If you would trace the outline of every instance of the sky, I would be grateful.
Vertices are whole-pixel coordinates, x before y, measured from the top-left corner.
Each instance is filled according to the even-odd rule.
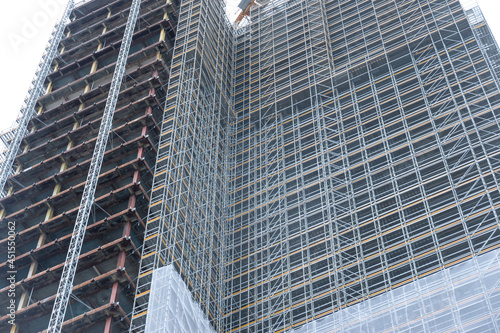
[[[2,65],[0,73],[0,100],[2,101],[0,109],[0,132],[9,128],[17,115],[42,55],[55,22],[60,18],[66,4],[67,0],[22,0],[20,1],[1,1],[0,8],[0,61]],[[497,40],[500,41],[500,21],[498,17],[500,13],[500,0],[477,0]],[[228,6],[228,13],[231,17],[236,15],[238,0],[227,0],[232,2]]]

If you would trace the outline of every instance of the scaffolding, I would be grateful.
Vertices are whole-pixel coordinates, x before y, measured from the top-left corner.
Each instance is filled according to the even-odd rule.
[[[149,312],[152,277],[155,271],[165,266],[172,265],[182,278],[207,318],[218,331],[222,330],[221,321],[224,311],[224,283],[226,255],[226,218],[224,197],[226,189],[226,167],[227,153],[226,140],[228,119],[231,115],[230,100],[231,47],[232,35],[229,29],[229,22],[224,18],[225,8],[221,1],[195,0],[181,3],[171,70],[152,188],[151,199],[143,246],[130,332],[144,332],[146,323],[146,316]]]
[[[274,1],[251,9],[249,23],[235,41],[234,109],[237,116],[231,155],[236,161],[230,170],[229,215],[228,224],[233,226],[235,252],[241,254],[227,265],[233,273],[229,284],[232,294],[231,307],[225,317],[232,331],[283,331],[298,327],[335,312],[344,323],[356,322],[356,315],[343,309],[496,247],[500,241],[495,204],[498,200],[497,160],[499,127],[497,117],[499,98],[494,70],[476,37],[479,24],[470,25],[459,1],[382,1],[378,2],[332,1]],[[270,223],[273,216],[280,218],[279,237]],[[283,132],[281,143],[269,134],[277,131]]]
[[[62,288],[70,302],[71,318],[62,323],[62,330],[97,329],[136,332],[167,329],[170,325],[222,332],[274,332],[319,330],[334,323],[342,332],[357,327],[434,327],[426,320],[447,312],[443,327],[497,327],[498,262],[500,182],[500,94],[497,71],[498,49],[478,12],[453,0],[295,0],[253,1],[244,12],[246,25],[236,29],[225,19],[224,3],[213,0],[189,0],[178,4],[156,0],[143,0],[135,33],[125,27],[131,1],[93,0],[73,12],[60,45],[64,51],[55,58],[55,69],[45,80],[47,94],[37,99],[41,111],[29,122],[22,152],[15,158],[21,170],[10,178],[11,194],[0,200],[3,219],[20,221],[18,265],[27,278],[15,284],[24,290],[16,314],[26,331],[31,330],[30,315],[48,321],[47,305],[57,305],[54,284],[62,276],[66,254],[78,257],[70,248],[74,220],[82,211],[92,219],[75,234],[84,238],[73,288]],[[113,64],[124,64],[125,35],[133,38],[121,89]],[[435,292],[450,296],[450,302],[429,312],[425,306]],[[91,154],[95,146],[103,159],[102,171],[93,173]],[[107,94],[118,97],[114,121],[108,120]],[[95,200],[85,189],[85,170],[91,169],[87,179],[96,184]],[[103,140],[98,125],[111,126],[108,140]],[[6,326],[8,315],[0,316],[0,330]],[[10,286],[0,285],[0,295],[6,295]]]
[[[64,319],[59,328],[62,332],[89,331],[127,331],[129,327],[146,214],[162,113],[169,73],[177,16],[175,3],[153,0],[142,0],[135,29],[129,29],[131,42],[123,78],[113,79],[125,33],[132,2],[128,0],[93,0],[76,4],[64,29],[64,34],[57,46],[58,54],[50,65],[51,70],[43,82],[44,94],[36,100],[36,113],[28,123],[28,129],[16,158],[17,172],[8,178],[10,194],[0,199],[1,238],[0,251],[6,254],[8,242],[6,227],[10,221],[16,221],[16,325],[12,328],[6,306],[11,285],[0,283],[0,304],[0,331],[34,332],[48,326],[68,253],[79,259],[75,272],[66,275],[74,279]],[[98,141],[105,144],[100,145],[101,169],[90,178],[96,185],[88,216],[87,227],[78,230],[83,239],[79,254],[69,251],[74,228],[92,162],[92,154]],[[121,85],[111,92],[117,99],[112,122],[105,115],[106,104],[112,85]],[[111,125],[107,141],[99,137],[100,124]],[[7,262],[0,263],[0,274],[6,282]]]
[[[486,21],[480,8],[475,0],[462,0],[461,2],[466,14],[468,20],[472,28],[480,47],[487,62],[489,62],[490,68],[492,68],[498,83],[500,76],[500,63],[499,46]]]
[[[355,331],[360,332],[377,332],[399,330],[403,331],[408,330],[426,332],[442,332],[459,330],[465,332],[481,331],[486,332],[496,332],[500,329],[495,313],[499,306],[498,299],[500,285],[499,272],[500,268],[499,253],[498,249],[486,254],[472,258],[451,268],[446,269],[396,288],[390,291],[344,309],[291,331],[295,333],[317,333]],[[342,317],[353,318],[349,322]]]
[[[183,281],[181,277],[175,270],[171,264],[154,270],[152,280],[151,295],[149,301],[151,303],[148,308],[149,313],[146,324],[145,331],[149,333],[176,332],[203,332],[210,333],[214,332],[209,322],[201,310],[198,303],[192,299],[191,293]]]
[[[95,203],[95,195],[102,164],[112,126],[113,118],[126,67],[127,60],[137,19],[139,15],[141,0],[133,0],[130,10],[125,30],[112,79],[108,97],[106,103],[89,169],[82,196],[75,224],[62,273],[48,328],[48,333],[54,333],[61,332],[69,299],[73,288],[73,284],[89,218],[93,207]]]
[[[337,1],[303,1],[252,2],[242,15],[249,15],[243,28],[231,31],[233,60],[229,86],[232,94],[226,128],[217,126],[199,99],[207,90],[203,83],[205,60],[213,64],[214,55],[228,58],[225,38],[215,53],[205,52],[208,16],[203,16],[203,9],[210,11],[212,4],[192,1],[183,4],[161,138],[133,318],[138,322],[131,330],[143,331],[154,270],[172,263],[217,331],[236,331],[280,332],[304,326],[306,331],[320,319],[334,315],[340,323],[356,323],[361,315],[354,307],[369,307],[381,294],[391,298],[397,287],[436,277],[437,271],[447,272],[449,267],[496,248],[500,241],[495,205],[500,198],[497,176],[500,128],[497,117],[500,98],[492,56],[498,55],[496,48],[489,55],[479,37],[490,38],[489,31],[480,31],[483,22],[472,22],[458,1],[433,0]],[[215,217],[224,232],[213,229],[221,244],[214,244],[199,210],[210,201],[202,193],[209,188],[217,193],[215,203],[227,213]],[[219,172],[198,159],[216,146],[224,146],[227,183]],[[204,254],[209,250],[218,255],[209,257],[213,265],[222,261],[221,275],[205,275],[210,266]],[[196,136],[205,142],[216,133],[225,134],[198,150]],[[216,276],[225,278],[214,293],[211,284]],[[198,177],[219,178],[222,183],[200,182]],[[214,134],[197,125],[202,118]],[[216,83],[222,72],[208,73]],[[220,248],[227,248],[227,256],[219,256]]]

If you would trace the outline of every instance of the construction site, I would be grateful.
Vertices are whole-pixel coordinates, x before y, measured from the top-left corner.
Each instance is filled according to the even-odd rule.
[[[251,28],[236,40],[234,106],[237,114],[230,149],[234,161],[229,167],[229,223],[231,227],[233,252],[238,254],[227,265],[231,295],[226,321],[234,331],[280,332],[298,327],[431,274],[498,247],[500,238],[497,211],[500,198],[498,178],[499,128],[497,115],[500,100],[497,77],[482,52],[482,47],[459,1],[276,1],[250,10]],[[389,326],[373,330],[419,328],[411,320],[405,321],[388,316]],[[335,325],[338,329],[357,322],[354,316]],[[415,318],[433,315],[443,310],[439,307],[433,311],[422,312]],[[449,330],[459,326],[458,321],[450,321]],[[428,332],[440,331],[436,326],[428,325]],[[493,312],[489,321],[498,322]]]
[[[479,8],[474,3],[455,0],[306,0],[242,1],[236,24],[227,20],[225,2],[214,0],[92,0],[69,4],[56,28],[14,129],[1,135],[6,150],[1,154],[0,254],[9,253],[9,222],[15,222],[15,326],[9,323],[10,263],[5,254],[0,263],[0,331],[20,332],[317,332],[500,331],[500,51]]]
[[[7,263],[2,256],[0,267],[1,280],[0,295],[0,332],[37,332],[47,329],[56,296],[94,149],[99,138],[98,133],[132,2],[95,0],[79,4],[70,2],[61,23],[62,35],[53,34],[51,42],[57,53],[52,59],[44,59],[48,73],[31,92],[41,91],[32,106],[34,111],[25,128],[19,128],[17,133],[22,139],[15,161],[13,173],[5,183],[0,216],[5,221],[16,221],[16,326],[12,327],[5,309],[8,304]],[[172,54],[177,18],[176,3],[151,0],[142,2],[133,34],[125,72],[120,90],[95,192],[95,202],[91,209],[62,330],[66,332],[112,332],[127,331],[130,324],[129,314],[132,309],[139,261],[153,171]],[[2,221],[1,253],[7,252],[7,224]]]

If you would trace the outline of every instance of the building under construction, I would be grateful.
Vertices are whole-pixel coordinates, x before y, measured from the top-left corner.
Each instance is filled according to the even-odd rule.
[[[0,265],[0,330],[15,332],[81,332],[315,332],[500,331],[500,52],[478,7],[454,0],[306,0],[242,1],[238,25],[229,24],[222,0],[163,1],[95,0],[69,5],[41,65],[15,130],[3,135],[7,148],[2,166],[1,253],[9,254],[9,222],[15,222],[15,262],[3,256]],[[15,270],[15,327],[10,324],[10,273]]]
[[[2,222],[1,253],[7,253],[7,221],[15,221],[17,233],[15,239],[16,301],[15,326],[10,326],[7,306],[9,302],[8,263],[3,255],[0,267],[0,332],[37,332],[47,329],[67,253],[105,106],[132,1],[120,0],[113,1],[93,0],[67,7],[63,35],[51,41],[58,53],[49,61],[50,71],[42,83],[43,92],[34,105],[34,113],[26,127],[14,164],[14,172],[5,185],[5,196],[0,200]],[[149,0],[142,2],[133,37],[102,165],[80,256],[62,331],[68,332],[121,332],[129,329],[139,262],[159,135],[177,23],[177,3],[168,1]]]

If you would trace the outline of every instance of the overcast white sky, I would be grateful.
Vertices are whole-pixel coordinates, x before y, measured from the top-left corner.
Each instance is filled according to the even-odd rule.
[[[15,118],[24,98],[43,51],[55,22],[61,15],[67,0],[31,0],[9,1],[3,0],[0,5],[0,65],[2,63],[0,85],[0,132],[9,127]],[[477,0],[481,7],[486,18],[496,37],[497,41],[500,41],[500,23],[498,19],[500,12],[500,0]],[[234,15],[239,0],[228,0],[235,4],[227,10]]]

